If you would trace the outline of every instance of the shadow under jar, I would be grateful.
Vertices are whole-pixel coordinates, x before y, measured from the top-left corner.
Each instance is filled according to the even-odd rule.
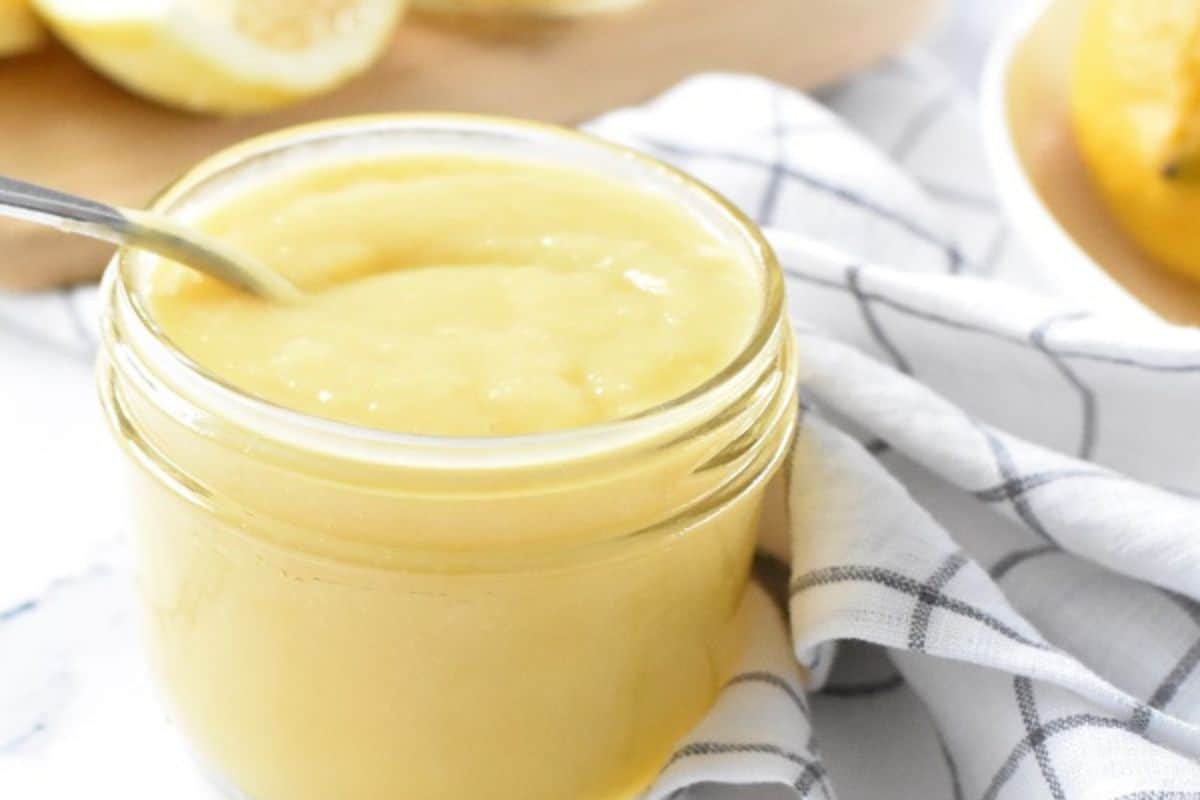
[[[744,633],[738,612],[746,586],[764,489],[786,454],[795,423],[796,362],[779,267],[758,229],[726,202],[683,174],[636,153],[557,128],[487,118],[403,115],[311,125],[254,140],[202,162],[159,197],[153,208],[187,222],[295,166],[418,152],[522,159],[589,170],[659,193],[691,213],[746,262],[761,290],[761,308],[747,343],[730,364],[691,392],[633,417],[559,432],[488,438],[407,435],[330,421],[279,407],[227,385],[176,349],[156,322],[147,299],[153,260],[132,251],[119,254],[105,276],[100,390],[108,418],[128,458],[149,655],[173,715],[207,771],[234,796],[260,800],[564,800],[622,800],[635,797],[656,775],[678,739],[706,713],[741,652]]]

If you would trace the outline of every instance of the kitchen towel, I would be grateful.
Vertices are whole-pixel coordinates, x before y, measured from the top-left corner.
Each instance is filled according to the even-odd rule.
[[[589,129],[676,162],[725,193],[767,228],[784,266],[802,361],[802,409],[784,526],[770,526],[747,603],[753,643],[709,716],[678,746],[647,797],[751,800],[915,798],[1200,798],[1200,418],[1200,332],[1091,309],[1039,292],[1041,270],[1002,219],[988,184],[970,110],[935,64],[913,53],[882,65],[812,99],[751,76],[711,75],[694,78],[645,106],[607,114]],[[126,549],[119,538],[105,449],[79,446],[102,438],[86,384],[92,290],[0,300],[0,341],[20,356],[0,376],[13,391],[0,398],[0,427],[9,441],[3,485],[16,490],[17,525],[0,540],[0,795],[33,799],[88,795],[211,799],[149,691],[134,640]]]

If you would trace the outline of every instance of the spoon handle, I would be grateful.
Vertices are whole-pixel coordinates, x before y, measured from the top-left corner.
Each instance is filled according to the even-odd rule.
[[[119,243],[129,225],[129,221],[121,211],[114,207],[45,187],[28,183],[5,176],[0,177],[0,212],[26,220]]]
[[[123,209],[0,175],[0,216],[8,216],[52,227],[67,232],[143,249],[193,268],[258,296],[281,302],[294,302],[302,299],[302,293],[283,276],[255,260],[231,250],[225,245],[163,217],[145,212]]]

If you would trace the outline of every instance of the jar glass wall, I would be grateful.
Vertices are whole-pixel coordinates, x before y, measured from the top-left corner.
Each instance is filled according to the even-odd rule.
[[[491,438],[451,438],[388,433],[306,416],[239,392],[173,348],[146,306],[150,259],[122,252],[106,274],[100,388],[109,419],[128,456],[148,648],[173,715],[217,780],[256,800],[324,800],[329,797],[528,800],[633,798],[648,784],[678,739],[705,713],[742,649],[739,617],[765,485],[781,462],[794,428],[796,363],[777,264],[762,236],[739,212],[696,182],[659,162],[579,134],[545,126],[475,117],[398,115],[308,126],[255,140],[207,160],[162,194],[154,208],[186,221],[286,172],[342,159],[417,153],[490,155],[589,169],[665,195],[694,214],[754,268],[763,298],[758,323],[744,349],[726,368],[691,393],[632,418],[557,433]]]

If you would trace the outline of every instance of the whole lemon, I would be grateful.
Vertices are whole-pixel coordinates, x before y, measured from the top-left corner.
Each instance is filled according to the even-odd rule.
[[[1150,256],[1172,271],[1200,280],[1200,0],[1091,0],[1084,15],[1071,78],[1071,112],[1076,139],[1098,189],[1124,229]]]

